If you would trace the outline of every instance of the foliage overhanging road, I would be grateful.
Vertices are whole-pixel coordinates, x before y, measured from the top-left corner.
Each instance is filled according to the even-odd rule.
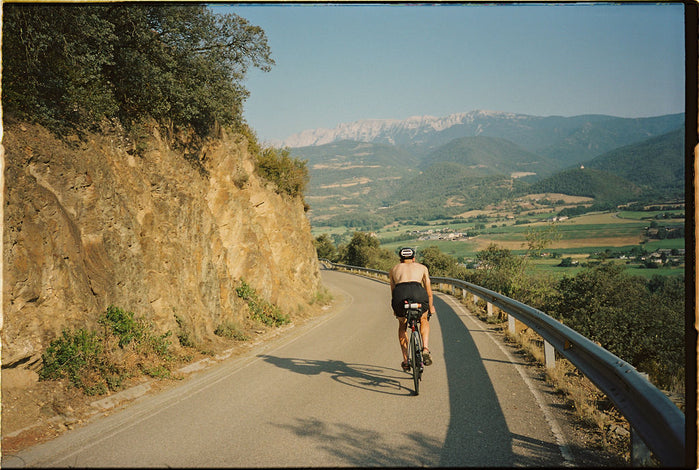
[[[338,272],[323,271],[323,281],[336,296],[336,307],[323,317],[293,329],[282,338],[254,350],[250,355],[225,361],[170,390],[141,399],[118,413],[96,419],[88,425],[4,460],[3,466],[173,466],[177,467],[366,466],[559,466],[573,463],[556,422],[541,404],[541,396],[518,364],[467,311],[445,295],[438,294],[435,303],[439,315],[432,320],[431,348],[435,363],[426,369],[419,397],[411,396],[412,378],[401,370],[396,324],[389,307],[389,287],[384,283]]]

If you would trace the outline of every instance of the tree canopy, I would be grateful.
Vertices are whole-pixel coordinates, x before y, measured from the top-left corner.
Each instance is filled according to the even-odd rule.
[[[104,118],[117,120],[127,128],[145,118],[152,118],[169,129],[193,129],[198,135],[207,135],[215,125],[232,126],[242,123],[242,104],[249,94],[241,83],[251,66],[267,72],[274,64],[264,31],[236,14],[217,15],[199,4],[118,3],[92,4],[10,4],[3,5],[3,76],[2,99],[6,113],[43,124],[55,131],[95,126]]]

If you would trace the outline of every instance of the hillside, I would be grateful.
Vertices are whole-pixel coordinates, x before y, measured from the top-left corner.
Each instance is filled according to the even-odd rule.
[[[291,149],[291,154],[296,158],[306,161],[311,176],[307,199],[311,206],[310,216],[316,220],[324,220],[324,214],[331,213],[359,212],[368,207],[376,208],[399,187],[401,181],[417,174],[418,159],[409,152],[394,146],[383,144],[375,144],[352,141],[341,141],[335,143],[314,147],[307,147]]]
[[[499,175],[485,176],[463,165],[452,162],[440,162],[431,166],[418,176],[407,182],[391,197],[392,205],[384,210],[385,214],[391,218],[421,222],[437,218],[451,217],[474,208],[481,208],[511,196],[524,189],[526,184],[510,177]]]
[[[428,219],[453,215],[468,210],[480,208],[515,193],[558,192],[573,195],[597,197],[599,203],[627,200],[643,194],[649,197],[680,197],[684,190],[683,131],[677,127],[683,122],[683,114],[637,119],[629,119],[606,116],[547,117],[543,118],[505,113],[479,111],[442,118],[414,118],[404,121],[363,121],[342,128],[343,135],[354,135],[374,142],[343,141],[290,149],[295,157],[308,160],[311,180],[307,198],[312,209],[309,214],[313,224],[356,227],[379,227],[396,220]],[[572,164],[579,168],[581,160],[587,168],[601,170],[605,173],[555,172]],[[332,139],[335,134],[318,131],[314,139]],[[552,178],[527,190],[525,183],[533,183],[542,178]],[[431,148],[450,136],[448,141]],[[394,143],[377,143],[378,139]],[[464,136],[465,131],[476,135]],[[584,180],[575,181],[581,174]]]
[[[598,203],[620,203],[639,196],[643,191],[640,187],[611,173],[589,168],[579,168],[560,172],[548,178],[533,184],[527,189],[527,193],[560,193],[573,196],[591,197]]]
[[[142,155],[138,156],[117,129],[62,141],[40,126],[5,121],[3,144],[5,148],[4,313],[2,334],[3,374],[12,367],[38,368],[44,348],[66,328],[97,327],[96,319],[112,304],[154,321],[157,331],[177,331],[182,323],[190,330],[191,340],[205,348],[214,348],[220,339],[213,331],[225,321],[244,326],[249,320],[245,303],[235,293],[242,278],[268,300],[294,316],[308,305],[319,287],[319,272],[309,224],[300,198],[281,197],[256,174],[244,137],[224,134],[204,145],[204,173],[187,161],[182,153],[171,149],[154,126],[141,143]]]
[[[650,139],[641,143],[623,147],[607,153],[585,163],[585,167],[596,169],[617,175],[645,189],[662,195],[680,197],[684,194],[685,178],[684,137],[684,129],[678,129],[672,132]]]
[[[452,162],[461,164],[473,170],[473,174],[490,175],[504,175],[516,178],[520,177],[549,175],[559,168],[556,162],[529,152],[508,140],[494,137],[477,136],[455,139],[442,146],[423,159],[421,166],[423,170],[432,164],[440,162]]]

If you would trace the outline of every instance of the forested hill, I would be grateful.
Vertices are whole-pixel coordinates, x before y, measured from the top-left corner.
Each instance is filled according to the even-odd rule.
[[[578,196],[594,197],[597,202],[624,202],[639,196],[664,198],[683,197],[685,181],[684,174],[685,167],[684,154],[684,129],[680,129],[661,136],[652,138],[641,143],[623,147],[607,153],[587,162],[579,168],[566,170],[533,184],[529,189],[530,192],[556,192]]]
[[[680,128],[675,131],[650,139],[642,143],[623,147],[600,156],[586,163],[585,167],[601,170],[621,177],[647,190],[654,191],[659,195],[681,197],[684,193],[685,179],[684,136],[684,129]]]
[[[494,137],[476,136],[456,139],[440,147],[422,160],[421,169],[427,169],[430,165],[440,162],[452,162],[461,164],[473,170],[470,176],[479,175],[513,175],[517,176],[536,175],[549,175],[561,167],[555,160],[532,153],[506,139]]]
[[[526,191],[530,193],[559,193],[576,196],[581,196],[594,198],[596,202],[605,203],[620,203],[637,197],[642,194],[642,189],[636,185],[611,173],[583,167],[562,171],[553,176],[533,184]]]

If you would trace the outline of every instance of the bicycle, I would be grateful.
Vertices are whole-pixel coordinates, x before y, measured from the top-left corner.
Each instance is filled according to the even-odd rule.
[[[408,363],[411,369],[414,383],[414,395],[418,395],[420,382],[424,368],[423,358],[422,354],[423,346],[422,338],[420,330],[420,319],[422,315],[421,304],[410,300],[406,300],[404,306],[406,315],[407,327],[411,331],[408,346]]]

